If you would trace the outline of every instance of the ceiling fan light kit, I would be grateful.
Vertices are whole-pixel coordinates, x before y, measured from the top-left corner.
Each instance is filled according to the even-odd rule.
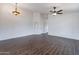
[[[12,13],[16,16],[17,16],[21,13],[18,11],[12,11]]]
[[[58,14],[56,13],[51,14],[54,16],[55,16]]]

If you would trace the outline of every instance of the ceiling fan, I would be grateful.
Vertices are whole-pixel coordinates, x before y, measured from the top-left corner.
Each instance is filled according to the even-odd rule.
[[[54,16],[58,14],[63,14],[62,10],[63,11],[62,9],[61,9],[57,11],[56,10],[57,6],[56,8],[54,5],[53,10],[48,11]]]
[[[15,10],[11,12],[16,16],[18,16],[20,13],[20,11],[18,11],[17,4],[16,2],[15,6]]]

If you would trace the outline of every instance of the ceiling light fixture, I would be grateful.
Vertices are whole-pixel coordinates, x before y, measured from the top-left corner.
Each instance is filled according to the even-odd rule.
[[[56,16],[58,14],[55,12],[51,15]]]
[[[18,10],[17,7],[17,2],[15,5],[15,10],[11,12],[15,15],[16,16],[17,16],[21,14]]]

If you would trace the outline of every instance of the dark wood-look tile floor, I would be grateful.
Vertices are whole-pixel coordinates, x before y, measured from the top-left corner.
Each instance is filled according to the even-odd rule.
[[[79,41],[77,40],[70,39],[66,38],[53,36],[45,34],[40,34],[42,35],[33,35],[22,37],[10,39],[8,40],[0,41],[0,54],[3,55],[75,55],[79,54]]]

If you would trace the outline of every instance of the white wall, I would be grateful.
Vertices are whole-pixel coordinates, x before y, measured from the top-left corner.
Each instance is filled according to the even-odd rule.
[[[0,14],[0,40],[5,40],[6,39],[13,38],[21,36],[29,35],[33,33],[32,28],[32,21],[31,21],[33,18],[33,13],[32,12],[27,10],[25,11],[26,10],[21,10],[22,15],[18,16],[14,16],[11,12],[15,9],[11,10],[10,8],[12,7],[8,4],[1,5],[3,6],[3,7]]]
[[[41,18],[42,21],[41,24],[42,22],[42,26],[43,30],[42,28],[43,33],[47,33],[48,31],[48,14],[42,14],[41,16],[42,20]]]
[[[14,16],[12,13],[13,9],[14,10],[12,6],[9,4],[1,4],[0,7],[1,7],[0,12],[0,40],[4,40],[17,37],[25,36],[35,34],[37,33],[35,32],[39,33],[37,34],[44,32],[41,30],[43,30],[42,26],[43,22],[41,25],[43,15],[41,18],[41,14],[36,12],[33,12],[29,10],[25,9],[21,8],[23,9],[20,8],[21,14],[20,16]],[[36,30],[38,29],[34,28],[33,24],[34,26],[34,20],[38,20],[37,24],[38,26],[39,31],[36,31],[36,32],[33,30],[37,29]]]
[[[48,15],[46,14],[41,14],[37,12],[33,13],[33,27],[34,31],[36,34],[45,33],[47,32],[47,27],[46,29],[47,25]]]
[[[48,30],[49,33],[47,34],[51,35],[63,37],[69,38],[78,39],[79,41],[79,12],[75,11],[70,12],[72,11],[68,12],[70,13],[66,12],[65,12],[61,15],[57,15],[55,16],[49,15],[48,20],[49,32]]]

